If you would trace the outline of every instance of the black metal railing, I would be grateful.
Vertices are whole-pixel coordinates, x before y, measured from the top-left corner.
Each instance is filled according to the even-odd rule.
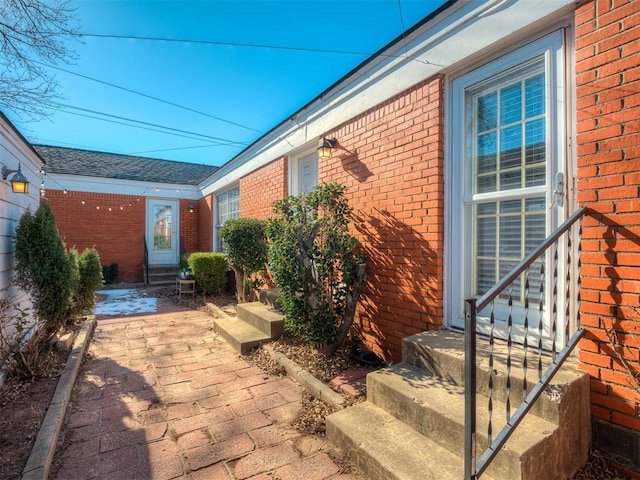
[[[146,240],[146,236],[143,236],[144,254],[143,258],[144,268],[144,279],[145,285],[149,285],[149,255],[148,248]]]
[[[534,250],[517,265],[497,284],[479,298],[466,298],[465,323],[465,445],[464,457],[465,480],[477,480],[486,469],[549,383],[576,345],[584,332],[579,326],[581,220],[586,212],[586,208],[581,208],[572,215]],[[488,313],[489,360],[487,447],[478,457],[478,448],[476,422],[476,394],[477,390],[476,365],[477,320],[481,311],[483,316]],[[494,438],[493,427],[494,382],[493,377],[494,347],[496,335],[496,303],[500,304],[506,325],[506,379],[505,386],[506,424]],[[512,356],[515,313],[514,296],[522,322],[518,329],[518,335],[523,344],[522,371],[522,401],[512,414],[512,369],[515,368]],[[552,363],[543,372],[543,324],[546,290],[545,258],[548,252],[552,252],[551,305],[545,310],[551,314],[549,332]],[[558,290],[561,286],[559,262],[560,241],[565,253],[565,304],[563,325],[558,325]],[[537,378],[531,387],[527,378],[530,356],[537,365]],[[531,315],[537,316],[538,323],[535,336],[530,338]],[[571,331],[572,305],[575,305],[575,334],[569,337]],[[530,342],[536,348],[535,352],[529,352]],[[559,327],[564,335],[558,340]],[[572,284],[571,274],[578,274]],[[531,299],[538,308],[531,308]],[[538,289],[530,287],[537,282]]]

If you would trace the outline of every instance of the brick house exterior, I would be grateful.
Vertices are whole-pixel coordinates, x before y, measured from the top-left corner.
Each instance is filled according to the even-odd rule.
[[[192,184],[198,191],[180,202],[180,228],[189,249],[215,250],[220,206],[239,196],[233,215],[268,219],[273,201],[301,191],[304,170],[313,163],[317,182],[337,181],[347,186],[348,198],[355,214],[354,231],[368,257],[368,284],[355,317],[365,343],[390,362],[401,360],[401,338],[427,329],[460,328],[460,297],[485,278],[468,244],[478,251],[508,242],[513,218],[498,212],[480,216],[479,209],[493,203],[501,208],[520,201],[519,219],[547,232],[582,205],[590,209],[582,224],[579,320],[588,333],[580,343],[578,357],[582,368],[590,373],[594,441],[634,470],[640,471],[640,301],[640,155],[640,2],[621,0],[518,0],[513,2],[461,0],[450,2],[367,61],[220,168]],[[111,222],[94,207],[128,204],[136,195],[88,194],[79,187],[66,193],[52,186],[46,189],[66,242],[88,247],[105,241],[117,222],[119,232],[133,232],[104,244],[103,260],[127,263],[126,281],[137,281],[146,211],[135,206],[124,215],[114,210]],[[513,150],[507,140],[498,148],[479,143],[517,125],[523,150],[518,187],[489,188],[475,196],[473,189],[487,181],[513,182]],[[481,221],[505,222],[503,241],[479,236]],[[508,87],[522,84],[520,121],[500,101],[515,92]],[[513,123],[491,127],[480,114],[492,106]],[[338,139],[329,158],[317,158],[316,147],[322,137]],[[478,152],[469,166],[467,150],[499,149],[498,168]],[[540,145],[544,145],[544,168],[540,174]],[[184,211],[191,200],[196,204],[194,213]],[[81,198],[88,202],[86,211],[77,208]],[[66,173],[59,173],[55,180],[63,184]],[[477,279],[466,278],[477,267]]]

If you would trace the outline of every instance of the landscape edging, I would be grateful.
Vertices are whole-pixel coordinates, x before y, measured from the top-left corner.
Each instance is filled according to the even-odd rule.
[[[74,343],[73,348],[70,353],[63,373],[59,379],[55,392],[40,428],[30,455],[22,475],[22,480],[44,480],[48,478],[49,473],[55,452],[58,437],[62,427],[66,410],[84,353],[90,340],[96,322],[94,315],[89,315],[86,319]]]

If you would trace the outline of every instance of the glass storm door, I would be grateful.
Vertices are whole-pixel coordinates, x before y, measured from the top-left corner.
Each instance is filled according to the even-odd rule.
[[[147,246],[149,254],[149,263],[153,265],[174,265],[178,263],[179,245],[179,233],[178,202],[174,200],[147,199],[147,221],[146,234]]]
[[[554,77],[553,59],[547,50],[515,63],[498,72],[486,67],[486,75],[480,76],[482,69],[462,78],[458,86],[462,128],[457,136],[462,147],[458,151],[461,159],[458,204],[454,211],[458,220],[452,234],[460,239],[457,244],[458,260],[452,260],[453,272],[460,272],[463,288],[458,287],[459,294],[452,294],[454,326],[463,327],[464,297],[480,297],[496,284],[522,259],[542,242],[562,218],[565,202],[563,161],[558,161],[563,154],[562,139],[563,128],[558,120],[560,80]],[[550,280],[552,268],[549,258],[542,257],[529,271],[529,288],[525,291],[524,275],[510,289],[513,306],[514,330],[516,334],[524,319],[525,294],[529,301],[529,327],[537,329],[539,321],[543,322],[543,336],[549,333]],[[508,290],[493,305],[498,337],[506,326]],[[489,329],[489,307],[479,315],[478,331],[487,333]],[[455,293],[455,286],[450,284],[451,291]]]

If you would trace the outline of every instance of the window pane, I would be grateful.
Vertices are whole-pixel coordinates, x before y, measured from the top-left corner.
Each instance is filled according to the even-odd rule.
[[[496,132],[491,133],[479,136],[477,142],[477,167],[478,173],[492,172],[496,170]]]
[[[500,125],[505,125],[521,121],[522,117],[522,102],[521,83],[519,82],[512,86],[505,88],[500,91],[500,115],[501,113]]]
[[[477,119],[477,128],[478,132],[483,132],[497,127],[497,95],[495,92],[480,97],[478,98]]]
[[[512,189],[521,188],[521,170],[515,170],[502,173],[500,177],[500,190],[508,190]]]
[[[496,206],[497,206],[496,202],[490,202],[492,203],[487,203],[479,204],[477,207],[477,211],[478,215],[484,215],[495,214],[496,212]]]
[[[525,80],[525,95],[526,99],[525,102],[526,118],[530,118],[536,116],[541,115],[545,113],[545,95],[544,74],[540,74]]]
[[[539,166],[541,167],[536,167],[527,169],[525,176],[525,186],[528,187],[536,186],[545,185],[546,181],[546,170],[544,166]]]
[[[500,169],[519,167],[522,163],[522,129],[520,125],[515,126],[502,129],[500,133]]]
[[[476,266],[476,290],[475,295],[482,295],[492,287],[493,287],[497,280],[496,277],[496,264],[495,260],[486,260],[478,259]]]
[[[522,247],[521,243],[522,239],[521,230],[521,217],[514,215],[500,217],[500,233],[499,237],[500,247],[500,256],[520,259],[522,255]]]
[[[486,256],[494,257],[496,253],[496,218],[492,216],[493,217],[481,217],[477,219],[477,234],[476,243],[477,255],[483,257],[488,257]]]
[[[477,192],[479,193],[492,192],[496,191],[496,176],[494,174],[478,177],[477,182]]]
[[[544,162],[546,158],[546,146],[545,119],[541,118],[533,121],[526,122],[525,127],[526,146],[525,163],[529,165],[535,163]]]

